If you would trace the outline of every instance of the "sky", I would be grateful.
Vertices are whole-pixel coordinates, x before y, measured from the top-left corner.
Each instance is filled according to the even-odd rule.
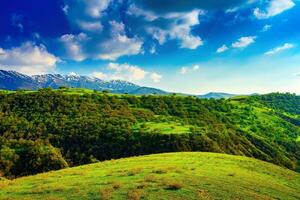
[[[300,94],[300,0],[163,0],[25,0],[0,0],[0,69],[17,71],[28,75],[54,73],[80,75],[85,75],[106,80],[119,79],[128,81],[145,86],[154,87],[173,92],[181,92],[195,94],[201,94],[209,92],[223,92],[241,94],[280,92],[291,92]]]

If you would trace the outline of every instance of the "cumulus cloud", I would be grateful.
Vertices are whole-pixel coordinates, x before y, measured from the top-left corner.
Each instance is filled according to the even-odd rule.
[[[89,40],[88,36],[84,33],[81,33],[77,35],[70,34],[66,34],[62,36],[61,35],[60,41],[64,46],[68,57],[77,61],[81,61],[85,59],[86,57],[86,55],[84,53],[84,43],[88,40]]]
[[[216,52],[218,53],[222,53],[230,49],[225,45],[222,45],[222,46],[218,48]]]
[[[154,83],[159,83],[161,81],[162,77],[163,76],[157,73],[151,73],[150,77]]]
[[[102,17],[103,13],[108,7],[112,0],[65,0],[65,6],[62,8],[65,13],[71,18],[76,19],[93,18],[97,19],[101,17]]]
[[[192,27],[199,24],[199,15],[203,13],[203,11],[201,10],[194,10],[190,12],[180,13],[169,13],[160,17],[168,22],[168,21],[172,21],[168,25],[168,26],[164,28],[155,26],[151,26],[147,28],[148,33],[162,45],[163,44],[169,39],[174,41],[174,39],[179,40],[181,48],[194,49],[198,48],[199,46],[203,45],[203,41],[202,41],[201,37],[193,35],[191,32],[192,31]]]
[[[180,48],[195,49],[204,44],[201,37],[193,33],[193,27],[200,24],[199,16],[205,12],[200,9],[193,9],[182,12],[170,12],[158,13],[154,10],[144,8],[136,5],[142,5],[133,0],[128,3],[123,1],[105,0],[92,0],[88,1],[80,0],[64,0],[65,5],[61,8],[68,18],[72,26],[77,30],[82,32],[78,34],[71,33],[60,36],[59,40],[64,48],[65,57],[73,59],[77,61],[81,61],[88,58],[114,61],[123,56],[128,56],[140,54],[145,52],[143,48],[146,39],[152,38],[149,51],[148,52],[152,54],[156,52],[156,41],[161,45],[170,40],[177,40]],[[122,22],[123,18],[119,16],[120,12],[132,17],[126,25]],[[121,6],[126,4],[129,7]]]
[[[257,8],[254,9],[254,15],[259,19],[264,19],[275,16],[285,11],[294,7],[295,5],[294,1],[292,0],[271,0],[265,9]]]
[[[59,58],[49,53],[44,45],[37,45],[31,42],[25,42],[21,46],[8,49],[4,49],[0,48],[0,68],[7,70],[13,70],[30,75],[39,74],[43,74],[48,73],[54,71],[57,62],[61,61]]]
[[[111,32],[111,34],[110,38],[106,40],[99,44],[98,45],[99,49],[99,53],[97,57],[104,60],[115,60],[120,57],[126,55],[134,55],[138,54],[142,52],[142,49],[143,41],[137,37],[135,37],[129,38],[125,33],[124,24],[115,21],[111,21],[110,23],[112,27]]]
[[[171,40],[177,41],[180,48],[189,49],[196,49],[204,44],[200,35],[195,31],[200,23],[200,19],[210,10],[226,10],[234,8],[235,11],[253,4],[256,0],[233,0],[221,1],[217,0],[207,1],[190,0],[192,1],[180,0],[176,1],[168,0],[162,4],[160,0],[131,0],[127,1],[119,0],[64,0],[65,5],[62,9],[66,13],[71,25],[84,34],[85,34],[87,39],[82,40],[79,36],[73,33],[67,34],[61,37],[60,40],[65,48],[66,56],[76,60],[81,61],[88,58],[115,61],[123,56],[129,56],[136,55],[147,52],[152,54],[156,52],[155,45],[162,45]],[[218,53],[228,50],[225,45]],[[235,48],[241,48],[236,43]],[[240,44],[247,41],[240,41]],[[126,24],[123,20],[126,19]]]
[[[124,64],[113,63],[109,63],[108,68],[109,69],[115,72],[114,73],[112,76],[112,79],[120,79],[133,81],[140,80],[144,79],[147,73],[146,71],[139,67],[134,65]]]
[[[75,28],[79,28],[83,31],[96,31],[99,33],[103,29],[103,25],[102,24],[101,19],[105,13],[105,11],[109,6],[112,1],[113,0],[64,0],[65,4],[62,8],[63,12],[65,13],[69,20],[71,25],[75,27]]]
[[[151,72],[147,71],[140,67],[135,65],[131,65],[126,63],[123,64],[110,62],[107,66],[107,71],[106,73],[97,71],[93,72],[92,75],[93,76],[100,79],[115,80],[123,80],[135,82],[137,81],[141,81],[147,78],[152,80],[153,82],[157,83],[161,81],[162,77],[163,76],[155,72]]]
[[[289,43],[285,43],[284,45],[276,47],[277,48],[272,49],[269,51],[264,54],[266,55],[273,55],[279,53],[288,49],[290,49],[294,47],[294,45]]]
[[[181,67],[180,72],[181,74],[185,75],[185,74],[197,71],[201,68],[200,67],[199,65],[195,65],[191,67]]]
[[[111,60],[115,60],[122,56],[135,55],[142,52],[143,40],[133,34],[129,34],[125,29],[125,25],[120,21],[116,20],[114,15],[110,16],[106,15],[106,11],[114,0],[91,0],[87,1],[81,0],[65,0],[65,5],[63,9],[72,25],[83,32],[77,35],[71,34],[66,34],[60,37],[59,40],[63,45],[65,49],[65,53],[66,57],[79,61],[89,58],[94,59]],[[115,20],[110,20],[111,17]],[[106,17],[104,21],[103,17]]]
[[[99,59],[108,60],[115,60],[122,56],[129,55],[135,55],[141,53],[142,49],[143,41],[137,37],[130,38],[126,35],[125,30],[125,25],[122,23],[114,21],[110,21],[110,28],[105,38],[100,38],[96,36],[83,33],[77,34],[79,35],[68,34],[61,36],[60,41],[64,46],[68,57],[73,59],[77,61],[81,61],[87,58]]]
[[[244,48],[250,45],[255,42],[255,40],[256,36],[250,36],[246,37],[242,37],[237,40],[239,41],[237,41],[233,43],[232,42],[232,47],[235,48]]]

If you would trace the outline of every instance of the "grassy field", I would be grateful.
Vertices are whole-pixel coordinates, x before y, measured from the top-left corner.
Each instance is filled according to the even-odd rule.
[[[41,174],[34,176],[25,177],[10,181],[6,180],[0,181],[0,199],[111,199],[130,199],[134,200],[143,199],[226,199],[283,199],[285,200],[300,199],[300,174],[294,172],[268,163],[249,158],[229,155],[209,153],[174,153],[143,156],[109,161]]]
[[[162,134],[181,134],[190,133],[190,128],[194,126],[188,125],[181,125],[183,124],[176,122],[170,121],[168,122],[150,122],[140,123],[135,126],[134,129],[140,130],[142,128],[147,132],[156,131]]]

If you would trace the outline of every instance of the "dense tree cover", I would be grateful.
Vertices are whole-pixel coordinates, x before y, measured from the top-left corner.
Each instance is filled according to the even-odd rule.
[[[268,111],[257,107],[258,99],[252,99],[248,102],[236,100],[207,100],[190,97],[168,96],[157,96],[153,95],[137,97],[128,95],[118,96],[95,92],[90,94],[78,95],[67,95],[60,91],[53,91],[49,89],[44,89],[30,93],[18,92],[10,94],[0,94],[0,169],[2,174],[7,177],[27,175],[76,165],[129,156],[164,152],[187,151],[206,151],[248,156],[271,162],[296,170],[300,157],[300,144],[295,141],[300,134],[300,129],[299,125]],[[149,121],[158,122],[163,121],[179,121],[183,124],[194,125],[190,132],[185,134],[162,134],[158,131],[147,131],[141,126],[138,130],[133,129],[134,125]],[[283,116],[295,119],[282,113]]]
[[[272,94],[262,95],[257,95],[250,98],[252,100],[257,100],[271,108],[282,111],[288,112],[288,113],[300,115],[300,96],[295,95],[297,94],[285,93],[286,94],[278,93],[270,93]]]

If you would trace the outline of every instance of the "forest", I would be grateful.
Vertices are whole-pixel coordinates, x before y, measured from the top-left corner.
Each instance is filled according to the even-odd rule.
[[[252,157],[279,165],[300,172],[300,97],[293,94],[283,94],[277,93],[262,95],[234,97],[229,99],[200,99],[192,96],[168,95],[115,95],[104,92],[93,91],[80,94],[66,92],[67,88],[57,90],[43,89],[33,92],[22,91],[12,92],[0,92],[0,177],[13,178],[95,162],[126,157],[156,153],[190,151],[217,152]],[[159,128],[163,125],[167,126],[166,130]],[[185,127],[178,132],[177,127]]]

